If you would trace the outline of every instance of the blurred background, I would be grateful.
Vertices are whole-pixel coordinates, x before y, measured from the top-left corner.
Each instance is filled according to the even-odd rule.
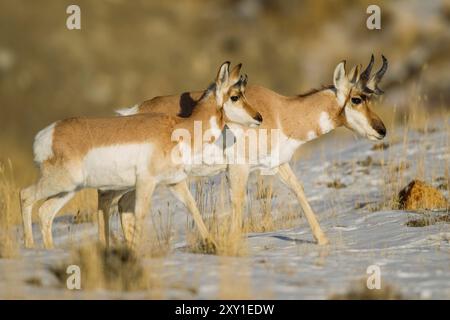
[[[41,128],[58,119],[74,116],[111,115],[114,109],[130,106],[154,96],[178,93],[205,88],[214,77],[218,66],[223,61],[242,62],[250,83],[264,85],[282,94],[292,95],[331,83],[334,67],[340,60],[347,59],[348,66],[358,63],[366,65],[371,53],[375,53],[378,68],[381,52],[389,59],[390,67],[380,87],[387,91],[379,107],[383,116],[400,118],[411,110],[412,103],[430,111],[448,108],[450,97],[450,2],[441,0],[423,1],[335,1],[251,0],[209,1],[205,0],[185,1],[144,1],[106,0],[100,1],[0,0],[0,162],[11,160],[18,185],[28,183],[33,179],[32,148],[33,137]],[[367,6],[374,3],[381,7],[381,30],[366,29]],[[72,3],[81,7],[81,30],[66,29],[67,8]]]
[[[163,298],[176,291],[175,298],[209,297],[216,273],[220,299],[253,299],[252,291],[265,298],[277,298],[276,294],[306,294],[305,298],[316,298],[320,291],[343,287],[344,281],[366,274],[366,266],[378,260],[384,265],[382,298],[394,298],[389,282],[400,285],[406,298],[417,298],[414,293],[420,292],[422,298],[434,298],[435,290],[447,290],[436,298],[448,297],[448,244],[448,228],[433,223],[450,221],[426,216],[406,222],[402,215],[390,212],[398,207],[398,192],[413,178],[429,182],[448,193],[450,178],[450,0],[303,0],[185,0],[0,0],[0,261],[0,296],[10,298],[75,298],[122,298],[131,296],[105,295],[106,290],[91,291],[94,295],[72,296],[69,290],[60,291],[46,280],[49,270],[66,286],[66,257],[80,265],[93,287],[123,281],[125,289],[133,281],[142,284],[149,279],[152,286],[147,291],[152,298]],[[226,60],[243,64],[243,71],[249,75],[249,84],[260,84],[285,95],[294,95],[332,83],[334,67],[345,58],[348,69],[357,64],[367,65],[373,52],[376,59],[375,71],[380,67],[382,53],[389,59],[389,68],[380,85],[386,93],[372,107],[384,122],[389,132],[383,143],[358,142],[359,146],[352,149],[353,137],[349,130],[341,129],[305,145],[297,156],[310,159],[297,168],[296,174],[304,181],[308,198],[333,242],[331,249],[316,251],[291,226],[306,226],[298,207],[283,189],[272,188],[271,177],[258,178],[248,192],[248,232],[271,233],[267,238],[234,237],[226,232],[226,220],[212,220],[209,228],[218,234],[226,255],[248,255],[242,260],[200,258],[197,254],[188,259],[185,249],[177,245],[177,260],[154,259],[150,264],[124,256],[119,249],[111,258],[95,246],[78,247],[86,235],[97,235],[93,224],[83,224],[96,219],[97,195],[96,190],[83,190],[59,213],[67,215],[54,229],[57,240],[73,244],[70,250],[21,254],[22,236],[19,190],[36,179],[37,171],[33,164],[32,143],[37,132],[56,120],[77,116],[112,116],[114,110],[130,106],[156,96],[205,89],[215,77],[219,65]],[[193,230],[191,220],[183,217],[174,225],[171,218],[179,206],[161,196],[155,208],[164,208],[154,216],[160,226],[159,255],[168,254],[179,226],[187,236]],[[202,213],[215,212],[224,213],[225,184],[208,184],[205,179],[195,184],[197,202]],[[378,5],[381,9],[381,30],[368,30],[366,25],[368,5]],[[67,30],[68,5],[81,7],[81,30]],[[413,232],[409,227],[410,222],[425,229]],[[350,290],[348,297],[367,299],[370,295],[355,296]],[[276,235],[270,230],[286,230]]]

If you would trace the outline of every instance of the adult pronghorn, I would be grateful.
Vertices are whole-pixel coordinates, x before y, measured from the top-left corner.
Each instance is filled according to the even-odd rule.
[[[20,195],[26,247],[33,247],[31,215],[33,203],[41,199],[46,199],[39,209],[40,222],[45,248],[53,247],[51,227],[54,216],[65,203],[70,200],[76,191],[83,188],[96,188],[100,190],[113,190],[119,194],[134,188],[136,193],[134,209],[136,220],[133,246],[140,239],[143,220],[151,205],[151,196],[157,184],[168,185],[190,210],[204,238],[208,240],[208,233],[185,181],[191,170],[203,170],[205,164],[188,161],[203,155],[204,148],[218,148],[215,143],[220,136],[225,124],[231,121],[247,125],[259,125],[262,121],[261,116],[247,101],[244,94],[247,78],[239,75],[240,65],[229,71],[230,62],[225,62],[220,68],[215,81],[204,93],[197,106],[198,110],[188,119],[161,114],[148,114],[108,118],[72,118],[56,122],[39,132],[36,137],[33,148],[35,160],[39,166],[41,175],[37,183],[20,191]],[[208,131],[208,140],[197,146],[190,141],[172,142],[172,133],[178,129],[194,131],[194,120],[202,121],[202,135]],[[174,152],[188,162],[173,161]],[[223,169],[224,165],[206,169],[210,171]]]
[[[333,84],[318,90],[313,90],[309,93],[291,97],[283,96],[263,87],[255,86],[249,86],[246,91],[247,100],[258,109],[264,120],[262,124],[257,130],[268,129],[268,137],[273,129],[279,129],[280,137],[276,147],[272,147],[267,157],[258,158],[258,162],[253,164],[229,164],[228,170],[233,208],[233,220],[235,227],[241,220],[241,215],[249,173],[254,170],[261,169],[270,170],[278,175],[281,179],[296,195],[305,214],[314,236],[320,245],[327,244],[328,240],[321,228],[305,195],[303,187],[297,179],[290,166],[289,162],[296,150],[303,144],[331,131],[340,126],[344,126],[371,140],[380,140],[384,138],[386,130],[382,120],[368,107],[374,95],[380,95],[384,93],[377,87],[387,69],[388,63],[386,58],[382,56],[383,63],[381,67],[375,74],[371,75],[374,59],[373,54],[370,61],[364,72],[359,73],[359,66],[353,68],[347,76],[345,69],[345,61],[338,64],[334,71]],[[161,98],[149,100],[130,109],[119,110],[119,114],[132,114],[154,112],[162,112],[173,115],[189,116],[189,110],[180,107],[183,95],[176,98]],[[133,200],[133,193],[127,195],[120,202],[119,210],[122,215],[131,216],[131,208],[128,203]],[[188,95],[190,101],[197,101],[202,92],[193,92]],[[235,125],[229,124],[231,130],[240,130]],[[267,137],[268,144],[273,140]],[[128,218],[121,221],[132,221]],[[127,227],[123,225],[125,231]]]

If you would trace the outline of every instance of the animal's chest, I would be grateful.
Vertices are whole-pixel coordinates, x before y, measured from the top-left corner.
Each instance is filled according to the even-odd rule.
[[[226,162],[224,157],[223,142],[223,137],[224,131],[220,129],[214,116],[209,122],[209,127],[206,131],[194,129],[194,136],[182,142],[178,143],[179,156],[178,160],[182,165],[186,174],[196,176],[212,176],[217,174],[226,169]]]
[[[235,164],[240,164],[241,159],[245,159],[245,163],[249,165],[251,170],[262,169],[270,169],[275,168],[282,164],[290,161],[295,152],[304,142],[287,136],[279,129],[248,129],[244,132],[239,128],[232,127],[235,139],[237,142],[228,147],[226,151],[227,158],[235,160]],[[244,145],[244,149],[239,147]],[[239,141],[245,141],[241,144]]]
[[[190,167],[188,173],[193,176],[203,176],[201,177],[209,176],[213,176],[218,174],[226,169],[227,165],[225,164],[215,164],[213,165],[197,165]]]
[[[290,161],[296,151],[301,145],[305,143],[304,141],[299,140],[291,138],[288,137],[282,134],[281,135],[279,145],[279,147],[274,151],[278,152],[279,156],[278,155],[280,164],[285,163]]]
[[[185,172],[189,175],[198,176],[212,176],[217,174],[226,169],[226,165],[223,150],[223,149],[219,143],[204,143],[200,149],[193,150],[185,144],[180,146],[183,162]]]
[[[299,140],[288,137],[281,132],[279,132],[277,138],[272,141],[270,150],[266,152],[259,152],[258,162],[250,167],[252,170],[259,169],[272,169],[277,167],[282,164],[289,162],[293,156],[295,152],[304,142]]]

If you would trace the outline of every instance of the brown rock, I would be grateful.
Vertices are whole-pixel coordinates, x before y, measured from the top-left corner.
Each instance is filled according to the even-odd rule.
[[[418,180],[413,180],[404,188],[399,192],[399,209],[411,210],[426,209],[430,210],[433,209],[444,209],[449,207],[449,204],[447,200],[439,190],[429,185],[422,181]]]

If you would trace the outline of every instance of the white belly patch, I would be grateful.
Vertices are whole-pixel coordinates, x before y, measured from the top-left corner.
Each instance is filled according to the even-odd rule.
[[[117,145],[93,148],[86,155],[83,160],[84,176],[84,181],[85,187],[89,187],[116,190],[134,186],[136,183],[136,175],[140,172],[147,170],[153,148],[151,144],[127,144],[125,145]]]

